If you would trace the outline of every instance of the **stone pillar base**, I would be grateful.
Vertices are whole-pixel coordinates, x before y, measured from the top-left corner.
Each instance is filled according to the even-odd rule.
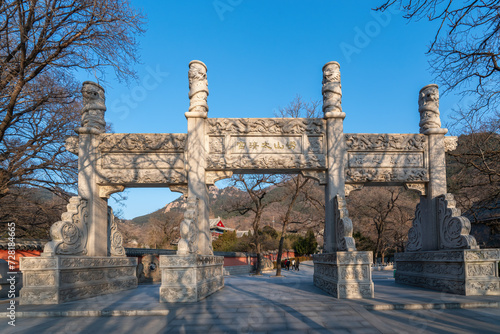
[[[397,253],[395,257],[396,265],[396,283],[411,285],[451,293],[465,295],[500,295],[500,282],[498,268],[498,263],[500,259],[500,249],[481,249],[476,250],[456,250],[426,251]]]
[[[224,257],[220,256],[188,255],[162,255],[160,258],[161,280],[160,295],[160,302],[196,302],[203,299],[224,287],[223,267]]]
[[[39,304],[57,304],[74,300],[87,298],[137,287],[136,269],[137,265],[137,258],[115,257],[58,256],[54,257],[45,257],[27,257],[21,258],[20,269],[23,273],[23,287],[20,292],[20,305]]]
[[[314,284],[318,287],[339,299],[374,298],[374,287],[371,274],[372,252],[367,252],[354,251],[350,252],[337,252],[333,253],[317,254],[313,256],[314,268]]]

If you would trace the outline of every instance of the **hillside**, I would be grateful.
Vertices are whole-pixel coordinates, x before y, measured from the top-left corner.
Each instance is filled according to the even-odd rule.
[[[126,241],[136,240],[141,244],[146,244],[151,237],[151,230],[160,229],[164,232],[167,227],[175,232],[170,233],[178,236],[178,228],[183,218],[183,213],[186,206],[186,199],[182,196],[161,208],[149,214],[133,218],[132,220],[125,220],[120,222],[120,228],[124,233]],[[212,186],[209,190],[209,202],[210,218],[220,217],[226,227],[242,230],[251,230],[254,215],[251,211],[242,215],[234,209],[234,202],[240,202],[249,201],[248,194],[234,187],[219,188]],[[266,199],[271,202],[263,213],[260,226],[270,225],[281,232],[281,220],[288,205],[287,187],[281,186],[272,186],[266,195]],[[291,215],[293,223],[289,225],[288,231],[304,234],[310,228],[320,231],[323,220],[323,213],[318,215],[318,211],[298,200]],[[313,191],[320,192],[318,196],[323,197],[320,187],[316,186]]]

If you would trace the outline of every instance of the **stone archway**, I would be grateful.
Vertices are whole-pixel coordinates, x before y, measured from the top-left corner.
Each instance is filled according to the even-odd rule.
[[[92,82],[83,83],[84,107],[82,111],[82,127],[77,130],[78,136],[68,139],[67,150],[79,155],[79,195],[72,199],[61,221],[54,224],[51,230],[52,241],[46,245],[44,257],[23,259],[21,268],[25,274],[25,285],[21,293],[21,303],[56,303],[90,296],[89,289],[81,289],[83,282],[93,287],[96,295],[136,286],[134,260],[125,258],[121,250],[120,234],[113,225],[112,213],[107,206],[107,198],[111,193],[135,186],[164,186],[187,195],[188,204],[180,230],[181,238],[177,255],[159,257],[162,276],[160,302],[197,301],[222,288],[224,284],[222,273],[223,259],[212,254],[208,214],[208,185],[237,173],[255,172],[274,173],[299,173],[319,180],[325,187],[325,218],[324,253],[314,256],[314,283],[337,298],[372,298],[374,294],[371,273],[372,253],[357,251],[352,233],[353,227],[345,203],[345,195],[366,185],[400,185],[421,192],[421,199],[409,236],[408,251],[397,256],[397,282],[464,294],[500,294],[500,282],[496,265],[500,257],[500,250],[480,250],[470,234],[470,222],[456,209],[452,194],[446,194],[445,152],[456,147],[456,137],[444,137],[448,130],[441,128],[439,113],[439,94],[437,85],[426,85],[419,93],[420,134],[347,134],[343,132],[344,113],[341,104],[342,97],[340,67],[337,62],[329,62],[323,68],[323,118],[282,119],[278,118],[208,118],[208,98],[207,68],[201,61],[192,61],[188,66],[190,109],[186,114],[188,134],[104,134],[105,97],[103,88]],[[92,274],[84,273],[90,265]]]

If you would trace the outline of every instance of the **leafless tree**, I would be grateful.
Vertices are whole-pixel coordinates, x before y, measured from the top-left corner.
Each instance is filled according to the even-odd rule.
[[[281,184],[287,188],[287,195],[289,193],[288,204],[284,213],[281,218],[282,224],[282,228],[277,257],[277,265],[276,276],[281,276],[281,262],[284,242],[286,235],[287,227],[290,221],[294,207],[302,192],[308,183],[312,183],[310,179],[298,174],[293,175],[283,175]],[[304,102],[300,95],[297,95],[287,106],[280,108],[275,114],[276,117],[287,118],[298,118],[302,117],[309,118],[315,118],[319,117],[319,107],[322,101],[316,101]]]
[[[245,175],[239,174],[233,176],[231,180],[232,186],[244,191],[248,194],[249,198],[235,197],[226,204],[230,211],[235,211],[242,215],[244,215],[249,212],[253,213],[252,227],[253,233],[253,241],[257,256],[257,270],[256,274],[260,275],[262,271],[262,245],[259,231],[262,215],[264,211],[270,204],[280,200],[279,198],[270,198],[269,194],[272,185],[276,184],[276,178],[274,175],[264,174],[253,174]]]
[[[131,7],[128,0],[6,0],[0,2],[0,208],[4,205],[1,199],[23,187],[29,188],[40,187],[61,194],[73,189],[76,182],[76,158],[65,151],[63,146],[64,138],[72,133],[79,123],[79,85],[74,78],[75,70],[85,70],[102,77],[104,69],[112,67],[119,78],[127,78],[135,76],[131,65],[137,61],[135,35],[143,31],[144,17]]]
[[[498,1],[404,0],[386,0],[376,10],[384,11],[390,7],[397,7],[402,10],[407,20],[427,20],[438,23],[435,34],[432,38],[428,52],[431,58],[429,62],[434,74],[446,92],[460,93],[463,98],[459,106],[455,109],[448,127],[457,135],[464,135],[458,150],[450,153],[450,162],[457,162],[452,171],[468,176],[460,182],[455,182],[455,186],[463,185],[462,189],[455,188],[454,191],[462,190],[458,199],[463,209],[470,209],[473,202],[488,204],[497,203],[500,196],[500,165],[499,161],[500,151],[500,110],[500,66],[499,62],[500,52],[500,5]]]
[[[365,234],[373,240],[375,244],[374,253],[374,262],[380,254],[383,262],[386,253],[389,248],[395,248],[398,242],[402,243],[406,237],[414,211],[416,200],[410,193],[405,191],[402,187],[369,187],[371,188],[353,192],[349,195],[348,202],[348,206],[350,214],[359,225],[366,225],[361,227]],[[354,226],[359,230],[360,226]]]

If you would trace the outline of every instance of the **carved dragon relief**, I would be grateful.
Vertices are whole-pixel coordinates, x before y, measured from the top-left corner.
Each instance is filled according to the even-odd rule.
[[[196,254],[198,249],[197,248],[198,226],[197,222],[198,218],[198,204],[199,200],[195,197],[189,197],[187,201],[187,205],[186,210],[184,213],[184,218],[180,226],[180,239],[178,245],[178,249],[177,254],[180,255]]]
[[[367,151],[372,150],[395,151],[425,151],[427,139],[425,135],[415,134],[346,134],[344,135],[347,151]]]
[[[323,119],[315,118],[295,118],[291,119],[279,118],[258,118],[254,119],[248,118],[212,118],[207,120],[207,135],[248,135],[252,134],[257,135],[276,135],[299,134],[317,135],[326,133],[326,124]]]
[[[264,154],[255,156],[247,155],[220,155],[214,154],[207,157],[207,169],[217,170],[230,169],[322,169],[326,168],[326,160],[324,155],[309,155],[305,156],[301,155],[290,155],[286,154],[280,155],[268,155]]]
[[[456,208],[456,203],[453,195],[448,193],[437,197],[438,213],[438,220],[440,228],[440,248],[445,249],[474,249],[479,248],[474,237],[469,235],[471,228],[471,224],[468,218],[461,216],[461,212],[460,209]]]
[[[334,202],[334,210],[336,219],[335,223],[337,234],[337,243],[338,241],[337,250],[340,251],[354,251],[356,250],[354,237],[352,237],[353,231],[353,225],[351,220],[348,216],[347,204],[344,197],[340,195],[336,195]]]
[[[88,211],[87,200],[84,199],[78,196],[73,196],[69,201],[66,212],[61,215],[61,220],[53,224],[50,229],[51,241],[44,246],[44,256],[67,255],[87,255],[88,224]]]
[[[187,134],[103,134],[99,136],[98,147],[100,151],[105,152],[180,152],[184,152],[187,139]]]
[[[113,256],[124,257],[126,256],[124,247],[123,246],[123,239],[122,234],[118,231],[118,227],[116,223],[112,208],[109,205],[108,208],[108,256]]]

